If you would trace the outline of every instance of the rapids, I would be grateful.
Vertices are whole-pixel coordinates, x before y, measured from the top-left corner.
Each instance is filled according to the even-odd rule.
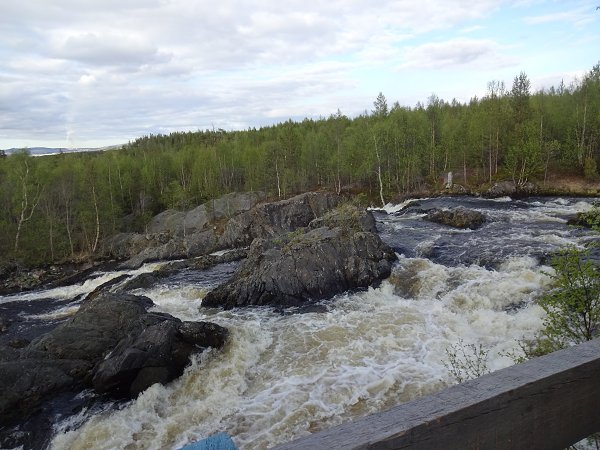
[[[517,341],[532,336],[542,325],[543,312],[534,301],[551,283],[548,255],[566,245],[579,246],[598,237],[595,232],[567,227],[566,218],[591,208],[593,199],[537,198],[523,200],[456,197],[417,200],[403,205],[389,205],[383,210],[374,210],[380,235],[400,256],[389,280],[365,291],[340,295],[323,303],[322,312],[298,312],[268,308],[251,308],[226,311],[201,308],[202,296],[233,273],[236,263],[225,264],[204,272],[182,272],[149,289],[133,291],[151,298],[158,309],[185,320],[209,320],[229,328],[232,335],[223,351],[199,354],[181,377],[167,386],[154,385],[133,401],[119,404],[108,403],[56,422],[51,449],[173,449],[220,431],[227,431],[240,449],[262,449],[432,393],[453,383],[444,364],[447,359],[446,348],[459,342],[483,344],[489,351],[488,367],[493,371],[513,363],[506,353],[517,349]],[[424,208],[462,206],[484,212],[489,221],[479,230],[456,230],[422,220]],[[0,298],[0,304],[74,298],[119,275],[115,273],[100,274],[86,285]],[[60,320],[75,311],[78,304],[61,301],[52,309],[26,317],[24,321]],[[139,271],[151,271],[157,266],[148,264]]]

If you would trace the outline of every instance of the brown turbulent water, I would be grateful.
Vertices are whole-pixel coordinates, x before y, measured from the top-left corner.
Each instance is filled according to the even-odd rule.
[[[596,233],[567,228],[566,217],[591,208],[590,199],[485,200],[472,198],[423,199],[409,207],[389,206],[386,213],[376,212],[380,234],[401,255],[391,279],[367,291],[341,295],[324,303],[326,311],[297,314],[266,308],[225,311],[201,309],[202,296],[231,273],[235,266],[225,265],[205,274],[183,273],[151,289],[137,292],[153,299],[159,309],[185,320],[208,319],[231,329],[231,338],[224,351],[207,353],[197,357],[181,378],[167,386],[154,385],[129,404],[106,405],[103,412],[85,410],[56,424],[52,449],[173,449],[219,431],[229,432],[240,449],[261,449],[437,391],[452,382],[444,363],[447,359],[446,349],[460,340],[466,343],[482,343],[490,352],[489,369],[497,369],[513,363],[504,353],[516,349],[518,339],[531,336],[541,325],[543,313],[534,300],[550,283],[547,255],[564,245],[581,245]],[[453,230],[421,220],[423,208],[460,206],[481,210],[491,219],[477,231]],[[119,274],[104,274],[87,286],[75,286],[52,292],[28,294],[30,302],[43,297],[71,298],[77,293],[93,289],[93,285]],[[71,313],[76,306],[66,305],[46,313],[46,317]]]

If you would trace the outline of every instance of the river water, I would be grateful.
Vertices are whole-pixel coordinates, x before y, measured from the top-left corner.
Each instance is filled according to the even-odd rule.
[[[452,198],[421,199],[401,205],[388,205],[384,211],[374,211],[381,237],[400,255],[389,280],[365,291],[340,295],[323,303],[321,310],[297,312],[268,308],[225,310],[200,308],[204,294],[233,274],[237,263],[225,264],[204,272],[184,272],[164,280],[156,287],[133,292],[151,297],[156,309],[186,320],[209,320],[229,328],[232,334],[224,350],[197,355],[182,377],[167,386],[154,385],[132,402],[102,405],[57,422],[51,449],[173,449],[220,431],[227,431],[240,449],[262,449],[432,393],[454,383],[444,363],[449,359],[446,350],[459,342],[482,345],[489,351],[488,369],[494,370],[513,364],[505,353],[518,349],[517,341],[532,336],[542,326],[543,312],[534,301],[551,283],[548,255],[567,245],[581,246],[597,237],[596,233],[566,226],[566,218],[591,208],[593,199],[537,198],[523,200],[458,197]],[[77,302],[69,301],[124,272],[101,273],[83,285],[1,298],[0,303],[45,301],[52,306],[28,319],[34,325],[63,319],[77,310]],[[423,209],[462,206],[483,212],[489,221],[479,230],[457,230],[423,221]],[[137,273],[156,269],[155,264],[142,267]]]

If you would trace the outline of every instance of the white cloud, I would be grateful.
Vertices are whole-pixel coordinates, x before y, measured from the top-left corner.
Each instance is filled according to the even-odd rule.
[[[595,7],[589,6],[579,7],[579,8],[539,15],[526,17],[524,19],[525,23],[532,25],[546,24],[548,23],[559,22],[568,23],[577,26],[581,26],[593,22],[595,19],[593,15]]]
[[[90,85],[95,83],[96,81],[96,77],[92,74],[83,74],[79,79],[79,84],[84,85]]]
[[[386,87],[379,84],[399,77],[398,68],[414,70],[448,68],[488,69],[512,63],[505,38],[488,35],[487,19],[501,9],[517,4],[519,0],[419,0],[383,0],[375,3],[364,0],[290,0],[282,3],[269,0],[223,0],[217,3],[197,0],[3,0],[1,16],[0,66],[0,134],[18,139],[34,134],[65,140],[68,129],[80,145],[109,136],[122,141],[156,130],[195,128],[214,125],[226,128],[265,124],[279,118],[327,115],[339,107],[347,114],[370,107],[369,98]],[[551,20],[540,5],[526,5],[527,11],[541,11],[528,17],[532,23]],[[402,80],[398,80],[396,90],[389,98],[401,98]],[[465,33],[474,32],[483,39],[465,39]],[[423,100],[436,86],[424,87]],[[411,87],[415,96],[421,91]]]
[[[494,41],[485,39],[477,40],[460,38],[438,42],[428,43],[412,48],[408,48],[404,54],[403,62],[400,66],[401,69],[408,68],[423,68],[428,69],[451,68],[458,68],[462,66],[475,66],[483,64],[491,64],[495,66],[500,66],[509,62],[501,54],[502,47]]]

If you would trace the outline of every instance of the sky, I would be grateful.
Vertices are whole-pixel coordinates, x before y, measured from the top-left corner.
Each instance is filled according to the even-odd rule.
[[[0,148],[47,147],[94,147],[123,144],[145,135],[178,131],[214,129],[236,130],[275,124],[283,121],[327,117],[339,110],[350,118],[371,109],[380,91],[390,104],[413,106],[434,94],[442,99],[463,101],[485,95],[489,81],[504,81],[508,89],[521,70],[527,74],[535,90],[580,78],[600,60],[600,0],[326,0],[245,0],[2,0],[0,7]]]

